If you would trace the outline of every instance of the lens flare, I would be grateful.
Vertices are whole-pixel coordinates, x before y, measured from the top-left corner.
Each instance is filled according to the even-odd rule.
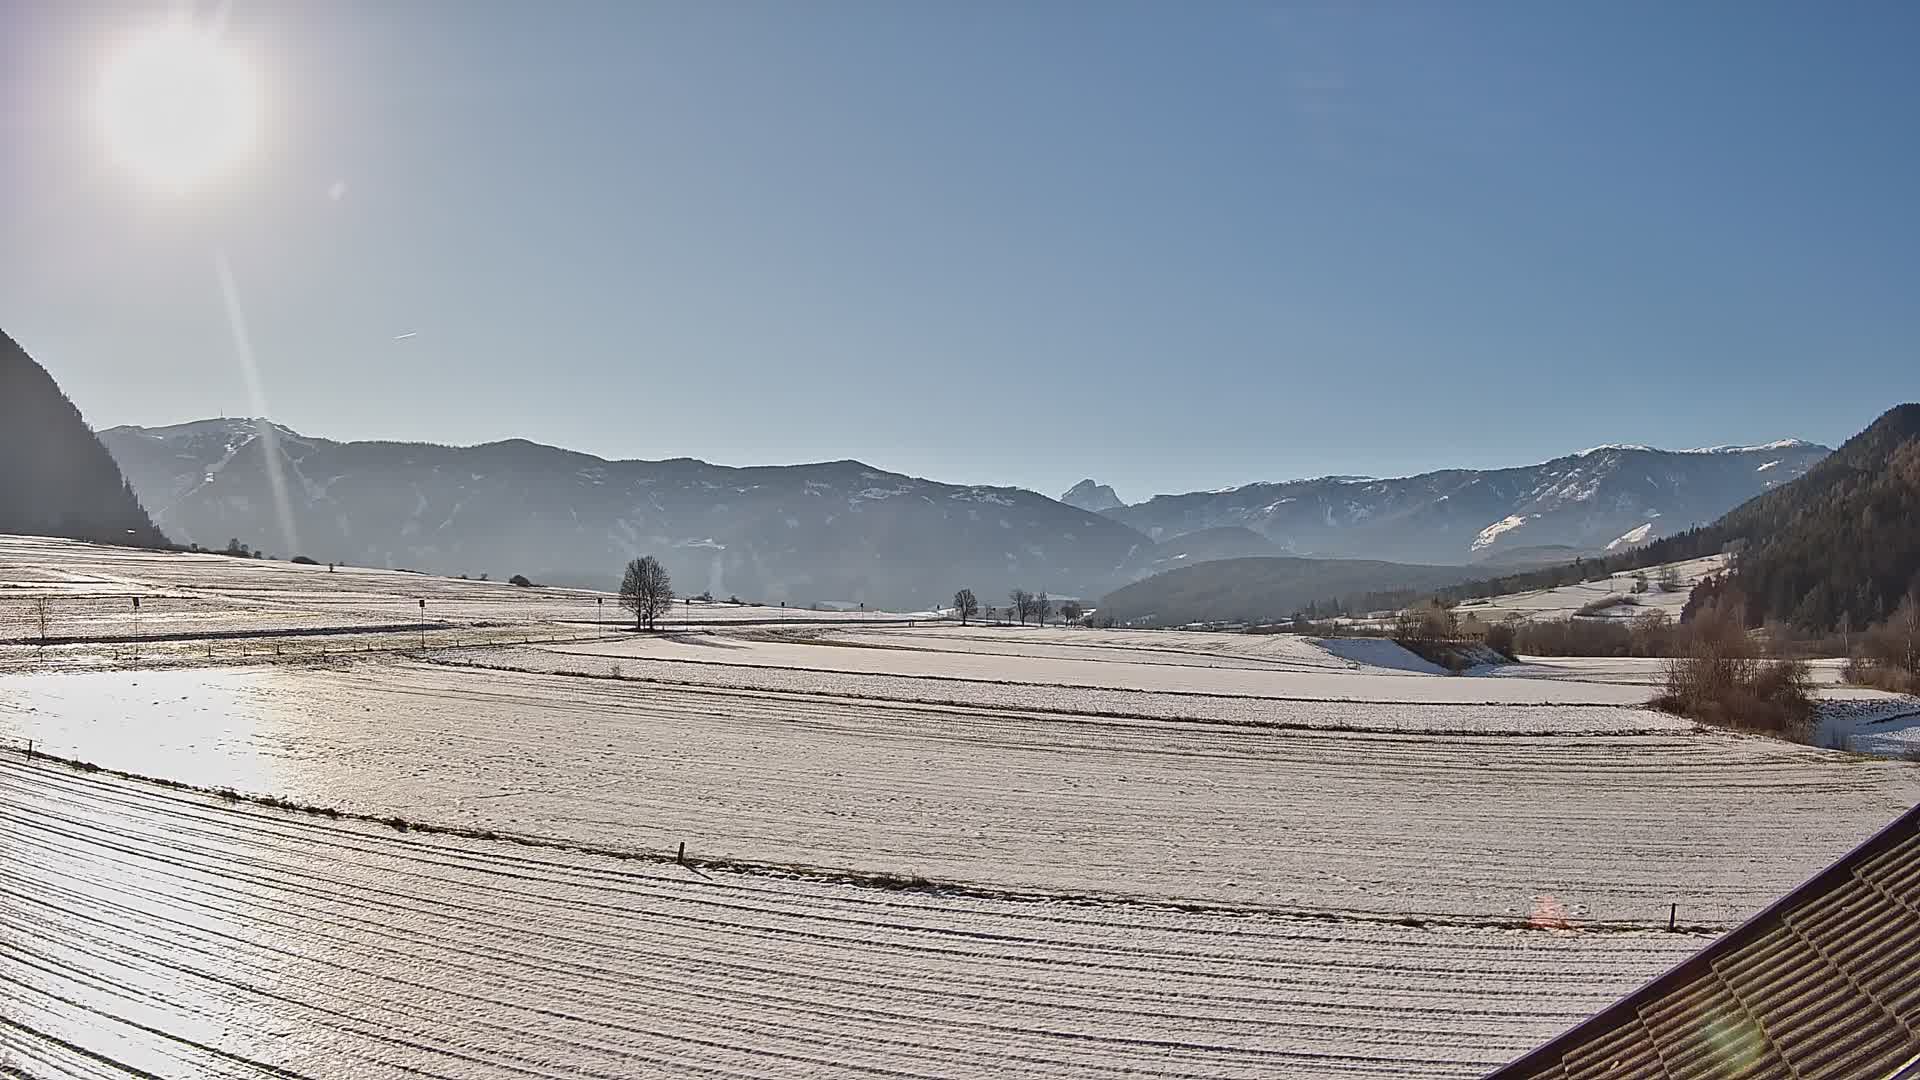
[[[270,412],[230,263],[224,251],[216,252],[216,269],[237,357],[242,369],[281,529],[282,539],[289,557],[299,552],[299,542],[295,528],[285,476],[282,469],[277,430],[270,421]]]
[[[260,118],[260,98],[252,70],[236,53],[221,44],[214,34],[196,30],[183,22],[172,22],[132,41],[107,64],[97,98],[99,120],[112,160],[155,186],[176,191],[194,186],[238,161],[253,144]]]

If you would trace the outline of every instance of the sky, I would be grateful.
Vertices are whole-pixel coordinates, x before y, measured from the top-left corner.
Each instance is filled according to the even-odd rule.
[[[675,2],[92,3],[0,0],[0,324],[52,372],[96,428],[264,412],[307,435],[467,444],[517,436],[616,458],[692,457],[738,465],[849,458],[932,479],[1060,491],[1085,476],[1113,484],[1124,499],[1270,479],[1525,464],[1608,441],[1678,447],[1798,436],[1835,445],[1895,403],[1920,397],[1920,63],[1920,6],[1907,3],[1569,3]],[[111,159],[97,118],[99,85],[116,50],[184,10],[252,70],[260,92],[259,136],[233,166],[185,190],[159,190]],[[258,378],[251,391],[234,313]]]

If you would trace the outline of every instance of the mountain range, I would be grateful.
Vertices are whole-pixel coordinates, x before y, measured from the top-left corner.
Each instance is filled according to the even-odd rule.
[[[1448,469],[1395,479],[1335,476],[1159,496],[1142,503],[1102,507],[1099,512],[1156,540],[1204,529],[1240,526],[1266,537],[1285,555],[1386,560],[1420,564],[1456,564],[1498,560],[1518,548],[1558,549],[1568,560],[1577,554],[1624,549],[1712,521],[1737,504],[1799,477],[1831,451],[1794,438],[1753,446],[1720,446],[1673,452],[1635,445],[1604,445],[1529,466],[1489,470]],[[1087,480],[1066,494],[1090,509],[1088,493],[1111,490]]]
[[[803,605],[842,603],[911,610],[947,601],[962,585],[992,597],[1015,585],[1050,588],[1060,595],[1092,595],[1137,553],[1154,546],[1120,523],[1018,488],[949,485],[888,472],[854,461],[738,468],[691,460],[613,461],[517,439],[470,447],[316,439],[264,421],[221,419],[158,428],[118,427],[101,437],[176,540],[216,547],[235,537],[280,554],[444,573],[524,574],[537,581],[609,587],[632,556],[654,554],[665,563],[679,591]]]
[[[1442,471],[1394,480],[1331,477],[1164,496],[1127,506],[1107,486],[1085,480],[1059,502],[1020,488],[945,484],[850,461],[738,468],[692,460],[615,461],[517,439],[466,448],[398,442],[337,442],[253,419],[215,419],[163,427],[108,428],[99,436],[158,523],[180,542],[219,548],[231,537],[279,554],[446,573],[520,574],[554,583],[608,586],[628,557],[651,553],[665,561],[680,590],[804,605],[835,603],[910,609],[940,604],[962,585],[990,598],[1018,586],[1089,599],[1163,571],[1221,559],[1301,555],[1452,565],[1483,561],[1518,565],[1640,543],[1718,514],[1800,473],[1828,451],[1800,441],[1676,452],[1605,446],[1519,469]]]

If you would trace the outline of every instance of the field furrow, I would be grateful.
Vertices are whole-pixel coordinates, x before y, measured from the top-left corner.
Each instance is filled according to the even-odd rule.
[[[1104,1077],[1131,1070],[1173,1077],[1473,1075],[1675,959],[1697,939],[1647,932],[1585,934],[1386,924],[878,890],[759,874],[720,873],[413,833],[224,801],[9,757],[0,760],[0,939],[8,948],[0,989],[5,1049],[28,1069],[104,1060],[157,1076],[545,1076]]]
[[[1672,903],[1693,923],[1729,925],[1823,865],[1920,795],[1917,771],[1900,763],[1859,761],[1778,742],[1675,728],[1632,729],[1646,713],[1618,711],[1619,732],[1564,733],[1556,709],[1516,710],[1548,731],[1476,724],[1456,706],[1402,707],[1398,724],[1363,730],[1303,728],[976,708],[398,664],[344,668],[12,677],[0,682],[0,730],[58,753],[137,773],[429,823],[570,840],[602,849],[659,852],[685,842],[696,855],[758,864],[913,876],[984,889],[1469,920],[1524,919],[1547,907],[1584,922],[1662,923]]]

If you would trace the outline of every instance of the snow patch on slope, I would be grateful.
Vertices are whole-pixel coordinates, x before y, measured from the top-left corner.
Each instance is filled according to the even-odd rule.
[[[1654,527],[1654,522],[1647,522],[1630,530],[1606,545],[1606,550],[1613,550],[1620,547],[1642,544],[1650,537]]]
[[[1526,515],[1515,514],[1507,517],[1484,528],[1478,535],[1471,545],[1471,550],[1478,551],[1495,543],[1505,533],[1523,526],[1528,519]]]

